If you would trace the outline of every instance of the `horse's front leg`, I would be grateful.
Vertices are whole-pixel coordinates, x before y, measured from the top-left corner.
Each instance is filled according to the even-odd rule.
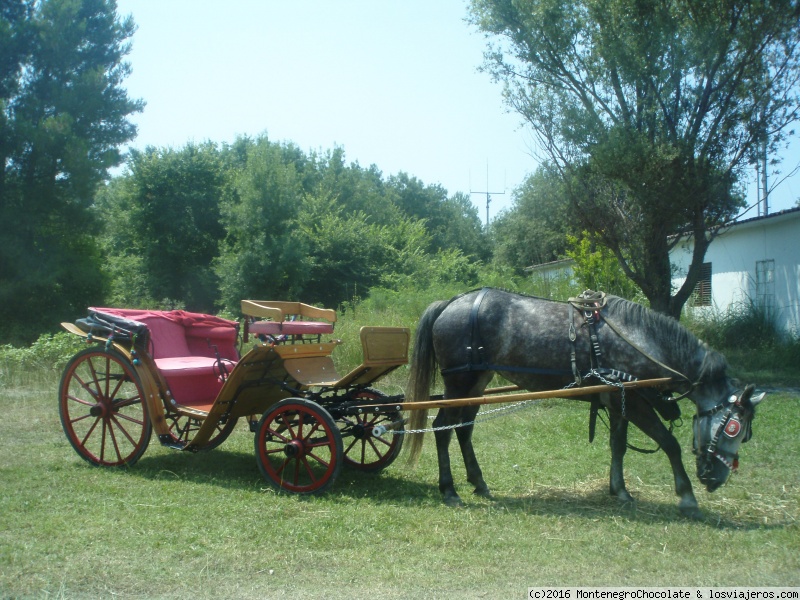
[[[470,424],[457,428],[456,432],[465,466],[468,480],[474,487],[474,493],[481,496],[489,498],[491,497],[490,491],[483,478],[482,472],[476,458],[472,442],[472,436],[474,425],[472,424],[480,408],[478,405],[473,407],[463,407],[461,414],[461,422]]]
[[[628,421],[615,411],[609,411],[610,443],[611,456],[610,479],[610,494],[618,498],[621,502],[630,503],[635,501],[627,489],[624,478],[623,461],[627,448],[627,443]]]
[[[679,510],[684,516],[692,518],[701,518],[702,514],[695,498],[690,480],[682,462],[680,445],[677,440],[662,422],[651,405],[641,398],[636,398],[636,402],[628,402],[628,418],[641,430],[658,444],[668,457],[673,471],[676,495],[680,497]]]
[[[449,451],[449,447],[452,436],[452,429],[435,429],[454,424],[458,409],[440,409],[436,417],[433,422],[437,453],[439,473],[439,488],[445,503],[450,506],[459,506],[463,504],[461,499],[455,490],[450,461]]]

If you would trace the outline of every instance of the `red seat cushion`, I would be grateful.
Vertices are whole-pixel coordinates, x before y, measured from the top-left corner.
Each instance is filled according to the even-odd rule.
[[[236,344],[238,324],[215,316],[183,311],[155,311],[132,309],[99,308],[94,310],[146,324],[150,334],[150,351],[159,370],[166,380],[173,399],[181,405],[206,408],[214,402],[224,382],[220,376],[220,367],[216,357],[218,351],[229,373],[239,358]]]
[[[249,331],[254,334],[277,335],[298,335],[303,334],[316,335],[320,335],[333,333],[334,328],[332,324],[324,322],[302,321],[288,321],[284,322],[274,321],[259,321],[249,325]]]

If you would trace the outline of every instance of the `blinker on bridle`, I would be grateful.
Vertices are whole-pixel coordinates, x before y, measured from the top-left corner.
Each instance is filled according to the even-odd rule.
[[[741,433],[742,427],[746,428],[745,436],[742,443],[747,442],[752,436],[752,428],[750,423],[742,424],[739,414],[745,410],[740,400],[744,395],[744,391],[738,395],[734,394],[727,401],[723,401],[712,408],[697,413],[693,418],[693,453],[698,456],[699,452],[697,444],[697,427],[698,419],[712,416],[725,409],[725,414],[705,450],[705,454],[712,458],[718,459],[730,469],[734,471],[738,469],[738,452],[730,457],[717,450],[720,436],[724,435],[731,439],[735,438]]]

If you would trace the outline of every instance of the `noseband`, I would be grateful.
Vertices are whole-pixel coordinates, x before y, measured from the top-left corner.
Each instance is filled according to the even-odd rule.
[[[719,439],[723,434],[732,439],[736,438],[744,426],[746,430],[742,444],[752,437],[752,430],[748,420],[743,424],[739,413],[744,411],[738,397],[734,395],[727,401],[723,401],[710,409],[699,412],[693,417],[693,453],[699,457],[700,453],[697,445],[698,435],[698,424],[700,419],[711,417],[724,409],[725,412],[709,443],[703,451],[710,458],[716,458],[734,472],[738,467],[738,453],[733,454],[724,452],[718,449]]]

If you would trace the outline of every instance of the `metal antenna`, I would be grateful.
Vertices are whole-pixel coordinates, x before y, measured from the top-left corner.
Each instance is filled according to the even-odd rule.
[[[505,188],[503,192],[489,192],[489,165],[487,159],[486,174],[486,191],[476,191],[470,190],[470,194],[486,194],[486,228],[488,232],[488,230],[490,221],[489,216],[489,208],[491,200],[492,195],[505,195]],[[470,186],[471,189],[471,183]]]

